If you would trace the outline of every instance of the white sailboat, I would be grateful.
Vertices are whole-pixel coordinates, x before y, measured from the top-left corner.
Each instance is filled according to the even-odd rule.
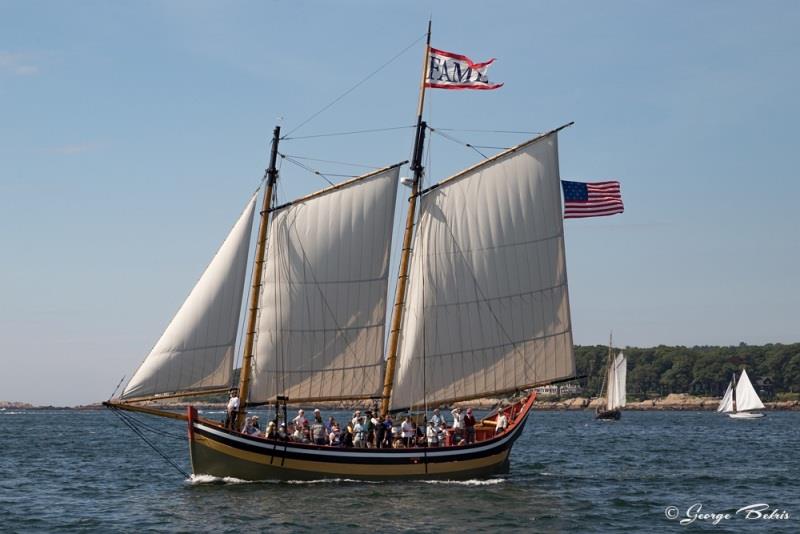
[[[609,346],[609,351],[607,373],[604,384],[607,386],[605,408],[599,406],[596,411],[596,418],[603,420],[618,420],[621,415],[620,409],[626,405],[626,387],[627,361],[622,351],[617,352],[616,357],[612,357],[613,349],[610,341]]]
[[[754,412],[751,410],[756,410],[765,409],[764,405],[758,396],[744,368],[737,382],[735,372],[723,397],[717,410],[719,412],[727,413],[731,418],[740,419],[751,419],[763,417],[764,413]]]

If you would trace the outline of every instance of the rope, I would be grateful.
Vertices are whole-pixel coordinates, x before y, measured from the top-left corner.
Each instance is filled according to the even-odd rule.
[[[390,59],[385,63],[369,74],[364,78],[325,106],[305,120],[292,130],[286,134],[283,138],[286,138],[309,122],[334,105],[385,68],[406,52],[424,38],[427,38],[427,33],[421,36]]]
[[[321,177],[330,185],[333,186],[334,184],[326,175],[320,172],[315,170],[310,167],[283,154],[279,154],[281,158],[294,164],[311,173]]]
[[[391,131],[403,129],[415,128],[414,124],[409,126],[403,126],[383,128],[357,130],[341,132],[337,132],[294,137],[285,137],[281,140],[300,140],[325,137],[340,136],[380,132]]]
[[[298,160],[305,160],[312,161],[335,164],[346,166],[361,168],[372,169],[378,169],[382,167],[377,166],[351,163],[332,160],[318,159],[309,157],[305,157],[294,155],[283,155],[284,157],[291,158]]]
[[[475,146],[468,143],[462,141],[429,126],[430,131],[439,135],[446,139],[458,144],[465,146],[472,149],[480,155],[485,159],[488,157],[483,153]]]
[[[121,421],[133,431],[137,435],[160,456],[168,463],[171,465],[186,478],[191,476],[185,471],[174,461],[170,458],[151,442],[141,431],[137,426],[130,421],[125,417],[130,417],[129,414],[122,415],[118,409],[110,407],[113,413],[119,417]]]

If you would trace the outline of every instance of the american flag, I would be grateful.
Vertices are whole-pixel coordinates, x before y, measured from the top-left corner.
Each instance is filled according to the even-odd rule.
[[[611,215],[624,212],[624,208],[621,196],[620,183],[615,181],[592,182],[586,183],[561,180],[564,197],[564,218],[580,218]]]

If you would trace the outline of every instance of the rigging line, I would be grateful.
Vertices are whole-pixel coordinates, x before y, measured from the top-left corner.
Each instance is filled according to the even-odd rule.
[[[283,154],[279,154],[281,158],[300,167],[305,170],[322,178],[329,184],[332,186],[336,185],[332,181],[327,178],[327,176],[298,161],[295,160],[290,157]]]
[[[109,400],[113,398],[125,378],[126,375],[122,375],[124,376],[122,377],[117,385],[109,398]]]
[[[283,140],[325,111],[334,105],[363,84],[389,65],[427,36],[426,32],[398,53],[385,63],[369,74],[360,81],[332,101],[321,109],[309,117],[292,130],[282,137]]]
[[[297,160],[305,160],[312,161],[335,164],[360,168],[375,169],[379,169],[383,167],[368,165],[351,163],[332,160],[318,159],[317,158],[305,157],[294,155],[284,155]]]
[[[468,143],[462,141],[429,126],[430,131],[439,135],[451,141],[462,145],[472,149],[480,155],[485,159],[489,158],[483,153],[475,146]]]
[[[543,135],[545,132],[523,131],[497,130],[464,129],[448,128],[439,128],[440,131],[454,131],[468,133],[491,133],[514,134],[537,135]]]
[[[119,415],[131,421],[135,424],[153,433],[158,434],[174,439],[180,440],[182,441],[186,436],[173,434],[154,427],[135,417],[129,413],[124,413],[120,410]]]
[[[398,130],[403,129],[415,128],[415,125],[410,125],[408,126],[401,126],[384,128],[368,129],[329,133],[295,137],[285,137],[281,139],[287,141],[292,140],[300,140],[325,137],[353,135],[367,133],[373,133]]]
[[[119,416],[121,421],[127,426],[158,454],[166,461],[182,474],[184,477],[188,478],[191,476],[185,471],[174,461],[159,449],[134,425],[123,417],[121,417],[119,411],[115,408],[112,407],[112,412]]]

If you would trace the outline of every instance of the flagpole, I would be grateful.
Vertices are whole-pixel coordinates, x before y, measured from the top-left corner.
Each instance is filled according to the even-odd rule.
[[[422,157],[426,126],[423,120],[423,116],[431,37],[431,20],[429,19],[426,44],[423,63],[418,104],[418,113],[412,162],[411,169],[414,173],[405,226],[397,285],[388,345],[387,350],[386,367],[383,392],[381,399],[381,415],[388,413],[394,379],[400,331],[405,300],[412,240],[417,197],[423,172]]]

